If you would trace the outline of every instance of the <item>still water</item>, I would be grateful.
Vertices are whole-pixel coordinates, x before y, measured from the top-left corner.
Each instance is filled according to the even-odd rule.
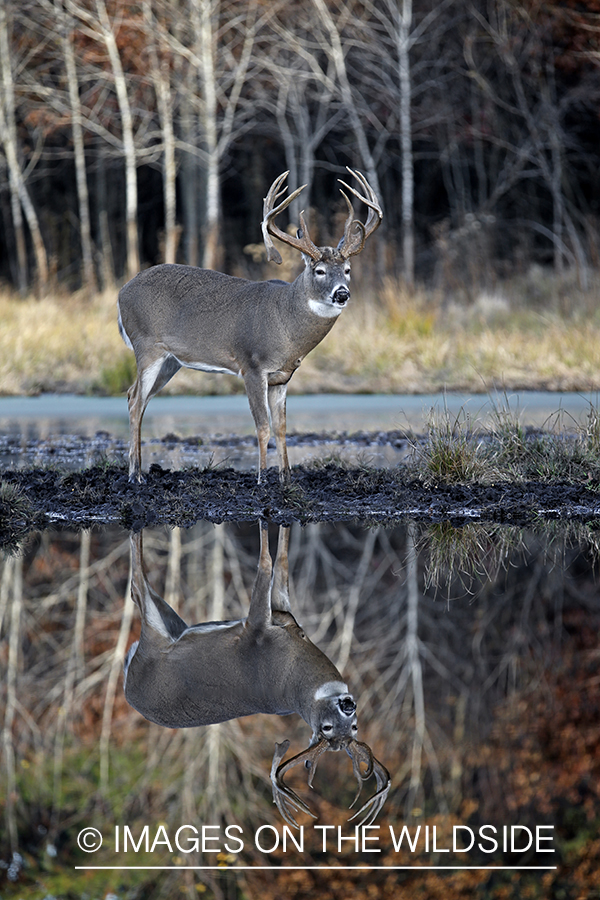
[[[286,716],[257,713],[201,727],[175,728],[148,722],[124,697],[123,662],[140,633],[140,614],[131,599],[130,535],[116,528],[80,533],[64,531],[31,535],[19,554],[0,561],[0,599],[3,745],[0,897],[76,897],[229,897],[322,896],[509,897],[596,897],[600,867],[600,673],[598,563],[600,530],[593,525],[524,529],[407,522],[401,527],[368,529],[347,523],[291,526],[288,552],[290,608],[306,634],[339,671],[357,705],[358,737],[391,774],[391,790],[374,823],[358,831],[348,820],[357,782],[346,753],[324,753],[316,771],[298,765],[284,780],[318,818],[294,811],[301,831],[286,825],[274,802],[270,773],[276,742],[291,741],[287,757],[308,748],[312,730],[296,711]],[[158,597],[163,618],[149,623],[156,633],[171,623],[221,622],[243,618],[258,595],[259,524],[199,524],[187,530],[146,529],[142,535],[146,581],[133,566],[134,585]],[[192,652],[181,658],[174,696],[155,677],[163,662],[152,663],[140,692],[177,721],[191,704],[179,702],[199,678],[225,719],[236,695],[266,703],[284,697],[301,661],[284,656],[268,671],[255,647],[245,683],[235,681],[220,649],[206,654],[196,629]],[[373,777],[363,785],[357,808],[379,788]],[[270,556],[276,560],[278,529],[270,527]],[[282,572],[270,599],[281,594]]]
[[[467,418],[473,427],[490,428],[497,410],[509,411],[525,427],[548,428],[559,423],[566,430],[584,422],[592,405],[598,406],[597,394],[501,391],[478,395],[457,393],[422,395],[316,395],[287,397],[288,447],[292,466],[333,452],[350,462],[358,456],[375,466],[395,465],[407,455],[405,443],[381,443],[374,439],[358,444],[344,437],[361,431],[423,434],[432,410]],[[72,395],[42,395],[38,397],[0,397],[0,466],[21,467],[51,464],[72,469],[93,464],[100,459],[125,465],[128,451],[128,418],[126,397],[87,397]],[[144,466],[155,464],[177,468],[223,464],[242,470],[256,466],[256,433],[245,395],[233,396],[159,396],[152,399],[145,414],[142,431]],[[269,464],[275,464],[274,441],[269,452]],[[333,441],[324,439],[321,433],[337,434]],[[310,433],[308,438],[298,440],[293,434]]]

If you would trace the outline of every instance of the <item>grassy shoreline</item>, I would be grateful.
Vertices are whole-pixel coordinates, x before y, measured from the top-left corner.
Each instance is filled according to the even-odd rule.
[[[445,389],[481,393],[500,387],[507,390],[600,391],[600,288],[596,285],[584,295],[567,285],[549,290],[543,299],[521,285],[510,283],[460,304],[431,292],[407,291],[401,283],[387,281],[372,299],[358,286],[349,307],[323,342],[306,358],[290,384],[290,393],[430,393]],[[135,377],[135,361],[119,336],[116,319],[116,290],[95,295],[91,300],[77,295],[58,295],[39,300],[0,293],[0,395],[29,395],[50,392],[115,395],[124,393]],[[222,394],[243,393],[243,384],[238,378],[181,370],[169,384],[164,393]]]

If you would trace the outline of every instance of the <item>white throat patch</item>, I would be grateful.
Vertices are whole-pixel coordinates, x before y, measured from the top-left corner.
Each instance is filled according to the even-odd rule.
[[[316,691],[314,695],[314,700],[318,700],[325,699],[343,694],[347,694],[349,693],[347,685],[344,683],[336,681],[328,682],[320,686]]]
[[[340,314],[344,307],[337,305],[330,304],[310,298],[308,300],[309,307],[314,314],[322,318],[332,318],[336,317]]]

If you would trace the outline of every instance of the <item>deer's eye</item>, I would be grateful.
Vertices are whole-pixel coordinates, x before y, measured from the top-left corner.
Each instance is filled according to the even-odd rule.
[[[333,726],[330,724],[324,724],[321,729],[324,734],[328,734],[333,731]]]
[[[320,267],[315,270],[315,274],[318,276],[322,277],[326,275],[326,271],[324,268]]]
[[[345,276],[349,277],[350,275],[351,270],[350,266],[347,266],[344,270],[344,272]]]

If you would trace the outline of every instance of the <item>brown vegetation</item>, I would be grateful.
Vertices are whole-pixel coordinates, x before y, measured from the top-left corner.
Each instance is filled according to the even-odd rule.
[[[585,294],[575,288],[569,278],[559,282],[540,271],[531,271],[529,278],[498,285],[494,293],[482,293],[470,307],[444,303],[438,292],[408,291],[403,284],[389,280],[375,294],[357,277],[350,304],[323,343],[308,355],[291,382],[290,392],[423,393],[445,389],[480,392],[496,388],[594,391],[600,389],[600,305],[595,284]],[[116,316],[116,293],[106,291],[90,302],[76,296],[24,300],[8,294],[0,295],[0,394],[11,395],[59,392],[123,394],[135,379],[135,360],[118,335]],[[238,393],[244,388],[238,378],[183,370],[168,384],[165,393]]]

